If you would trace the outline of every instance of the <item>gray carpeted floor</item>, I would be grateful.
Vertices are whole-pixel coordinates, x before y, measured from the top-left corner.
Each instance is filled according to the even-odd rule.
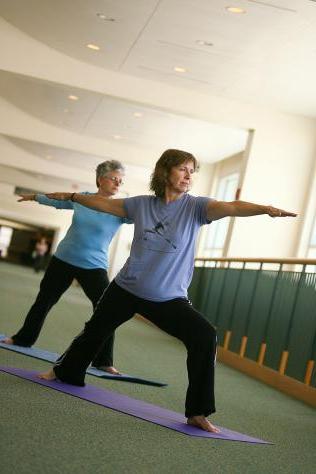
[[[229,368],[218,364],[216,380],[217,412],[213,417],[214,422],[225,427],[274,442],[273,446],[252,445],[235,442],[192,438],[129,416],[115,412],[2,373],[0,377],[1,417],[0,469],[2,474],[27,473],[120,473],[126,471],[130,473],[262,473],[314,473],[316,462],[316,421],[315,410]],[[170,386],[161,388],[100,380],[87,376],[87,382],[181,412],[183,408],[186,384],[185,352],[181,343],[139,320],[134,319],[117,330],[116,351],[116,366],[125,372],[167,382]],[[37,292],[41,276],[25,268],[2,263],[0,267],[0,333],[12,334],[20,325]],[[90,317],[91,307],[78,287],[72,287],[51,312],[36,345],[44,349],[61,352],[82,328],[84,321]],[[48,363],[0,349],[0,364],[39,370],[49,367]]]

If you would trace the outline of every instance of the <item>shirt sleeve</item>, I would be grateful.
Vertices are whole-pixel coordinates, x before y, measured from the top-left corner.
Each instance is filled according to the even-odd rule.
[[[128,220],[135,221],[135,217],[136,213],[139,209],[140,204],[143,197],[144,196],[137,196],[135,197],[127,198],[123,199],[123,204],[127,217]]]
[[[196,218],[200,225],[204,225],[209,224],[213,221],[209,219],[207,217],[207,206],[210,201],[214,201],[214,199],[200,196],[195,198],[195,214]]]
[[[71,201],[64,201],[52,199],[48,198],[46,195],[42,194],[36,194],[35,199],[39,204],[55,207],[57,209],[74,209],[74,203]]]

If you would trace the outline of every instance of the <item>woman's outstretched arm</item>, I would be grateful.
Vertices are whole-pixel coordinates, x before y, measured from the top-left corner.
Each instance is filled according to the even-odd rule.
[[[242,201],[234,201],[230,202],[220,201],[210,201],[207,206],[207,215],[209,220],[217,220],[227,216],[244,217],[266,214],[272,217],[296,217],[298,214],[290,212],[271,206],[260,205],[253,203]]]
[[[51,199],[66,201],[71,201],[76,202],[82,205],[102,212],[109,213],[115,215],[119,217],[127,217],[123,204],[123,199],[109,199],[97,194],[92,195],[88,195],[77,193],[59,192],[54,193],[49,193],[45,195]]]
[[[73,202],[69,201],[62,201],[58,200],[50,199],[44,194],[39,193],[37,194],[20,194],[19,197],[18,202],[30,201],[34,201],[38,203],[39,204],[54,207],[57,209],[62,209],[62,210],[66,209],[73,210]]]

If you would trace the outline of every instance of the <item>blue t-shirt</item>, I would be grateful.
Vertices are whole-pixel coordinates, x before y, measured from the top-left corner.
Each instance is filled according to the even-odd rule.
[[[73,215],[72,222],[65,236],[59,244],[55,253],[56,257],[65,262],[85,269],[103,268],[108,269],[108,251],[109,245],[113,237],[119,228],[123,223],[130,223],[127,219],[94,210],[83,206],[76,202],[50,199],[46,196],[41,194],[36,194],[36,201],[42,204],[54,207],[58,209],[68,209],[74,211]],[[93,194],[85,192],[84,194]]]
[[[194,267],[194,256],[196,237],[201,226],[210,223],[207,218],[207,204],[211,199],[204,197],[195,197],[185,193],[181,198],[168,204],[161,199],[154,196],[140,196],[124,199],[124,206],[127,217],[133,220],[135,225],[134,237],[132,243],[130,256],[124,266],[114,280],[119,286],[133,294],[144,299],[159,302],[165,301],[180,297],[187,298],[187,289],[191,281]]]

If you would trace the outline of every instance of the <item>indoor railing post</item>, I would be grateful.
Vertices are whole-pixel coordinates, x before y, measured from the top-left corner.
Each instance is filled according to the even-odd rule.
[[[195,305],[197,310],[200,311],[202,310],[200,303],[200,301],[203,297],[204,292],[203,289],[203,276],[205,272],[205,270],[206,260],[201,260],[202,264],[202,265],[198,281],[196,295],[195,301]],[[198,258],[197,261],[199,261]]]
[[[260,349],[258,359],[258,361],[257,361],[259,365],[263,365],[264,360],[266,351],[268,330],[269,328],[272,313],[273,307],[275,301],[276,293],[279,281],[282,273],[283,267],[283,263],[280,263],[278,272],[273,289],[273,290],[269,307],[268,314],[265,326],[264,335],[264,336]]]
[[[310,385],[312,380],[313,372],[315,366],[316,352],[316,332],[315,332],[311,350],[310,358],[307,362],[305,375],[304,380],[305,385]]]
[[[202,295],[201,293],[201,301],[200,310],[202,313],[206,313],[205,305],[206,305],[210,291],[211,291],[214,277],[215,271],[217,267],[217,261],[215,261],[215,266],[213,267],[206,267],[206,260],[205,263],[205,268],[209,270],[212,270],[211,273],[208,285],[205,285],[204,290]]]
[[[230,314],[228,322],[228,328],[225,335],[224,349],[228,350],[231,337],[232,333],[232,328],[237,299],[238,298],[238,294],[241,282],[243,273],[245,268],[246,262],[243,262],[241,270],[239,273],[238,279],[234,295],[234,297]]]
[[[282,353],[280,361],[279,370],[279,374],[284,375],[285,373],[289,355],[289,344],[294,318],[295,313],[299,294],[301,288],[306,274],[306,265],[303,265],[298,283],[296,288],[295,293],[293,304],[290,316],[287,330],[285,340],[285,347]]]
[[[221,304],[223,297],[224,292],[226,284],[227,274],[229,272],[225,271],[228,270],[230,267],[230,261],[228,261],[228,265],[227,268],[224,267],[225,272],[224,275],[220,293],[219,298],[216,309],[214,321],[214,325],[217,326],[219,313],[220,312]]]
[[[259,275],[261,274],[263,265],[263,262],[261,262],[255,278],[255,281],[253,289],[250,300],[249,307],[247,313],[245,324],[245,334],[242,338],[241,343],[239,355],[242,357],[244,357],[248,340],[248,337],[250,321],[254,303],[256,293],[259,279]]]

